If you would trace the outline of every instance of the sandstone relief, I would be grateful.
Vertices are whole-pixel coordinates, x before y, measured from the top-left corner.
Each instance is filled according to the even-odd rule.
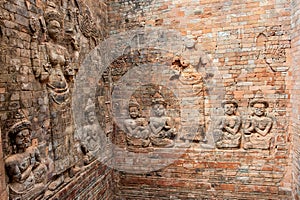
[[[273,124],[273,120],[271,117],[267,116],[266,110],[269,106],[269,104],[263,97],[262,91],[258,91],[254,99],[250,101],[249,105],[251,109],[252,113],[252,114],[246,121],[244,125],[244,149],[269,149],[270,147],[271,141],[273,136],[271,131]]]
[[[5,159],[5,164],[6,170],[9,180],[8,184],[9,192],[9,198],[15,200],[22,200],[35,199],[42,198],[46,189],[47,176],[49,171],[43,160],[37,147],[32,145],[31,136],[31,123],[26,119],[25,115],[22,110],[18,110],[14,115],[14,123],[10,128],[8,134],[10,142],[12,146],[13,152],[10,156]]]
[[[234,99],[233,94],[228,93],[225,97],[225,100],[222,101],[222,108],[223,106],[225,116],[222,117],[218,123],[216,127],[216,129],[214,133],[218,139],[217,139],[216,143],[216,147],[219,148],[239,148],[241,143],[241,137],[242,135],[240,131],[241,127],[241,121],[240,116],[237,115],[238,102]]]

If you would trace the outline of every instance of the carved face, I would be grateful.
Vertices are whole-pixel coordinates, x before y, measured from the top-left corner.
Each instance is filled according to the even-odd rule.
[[[31,144],[31,135],[29,130],[27,129],[25,129],[16,134],[15,139],[15,144],[17,145],[17,149],[24,149],[28,148]]]
[[[134,107],[129,107],[129,113],[131,117],[131,118],[136,119],[139,115],[139,111],[138,107],[136,107],[132,106]]]
[[[61,26],[59,22],[55,20],[51,20],[53,21],[50,21],[47,27],[48,29],[48,33],[50,38],[54,40],[57,40],[59,36],[61,30]]]
[[[225,104],[224,107],[224,111],[226,115],[231,115],[235,114],[236,110],[236,106],[234,104],[230,103],[229,104]]]
[[[263,116],[265,113],[265,104],[261,103],[257,103],[253,105],[253,110],[255,115],[261,117],[259,116]]]
[[[165,108],[164,105],[160,104],[154,104],[153,107],[153,111],[155,116],[159,117],[164,116],[165,112]]]
[[[94,111],[90,111],[92,112],[87,113],[87,119],[90,124],[94,123],[96,119],[96,116]]]

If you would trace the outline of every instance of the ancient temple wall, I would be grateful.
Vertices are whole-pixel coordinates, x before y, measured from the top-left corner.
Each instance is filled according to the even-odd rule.
[[[6,186],[5,172],[4,165],[0,165],[0,175],[1,173],[0,178],[1,183],[0,185],[1,185],[0,189],[1,193],[0,191],[1,197],[3,197],[5,199],[9,198],[8,197],[6,189],[5,185]],[[0,152],[1,159],[0,160],[1,163],[5,163],[4,162],[2,151],[2,149],[1,147],[0,149],[1,149]],[[1,141],[1,146],[2,148],[2,143]]]
[[[209,0],[193,1],[116,1],[108,1],[109,8],[110,32],[115,33],[127,32],[143,27],[143,31],[132,34],[132,46],[145,48],[129,55],[138,57],[133,63],[131,59],[126,59],[127,53],[123,62],[116,62],[112,72],[115,85],[127,84],[128,92],[116,93],[124,96],[123,102],[118,95],[118,101],[130,106],[130,100],[124,98],[131,97],[136,99],[142,109],[143,117],[148,119],[150,106],[143,98],[154,98],[149,88],[143,93],[134,80],[144,74],[145,82],[152,77],[157,80],[157,85],[164,84],[167,76],[172,80],[176,80],[163,70],[158,73],[156,68],[149,72],[144,68],[134,68],[133,66],[151,66],[161,62],[167,72],[177,63],[171,60],[176,54],[192,63],[194,55],[198,57],[200,64],[194,66],[198,72],[202,74],[204,79],[203,84],[206,89],[203,94],[204,104],[191,105],[194,110],[198,110],[204,122],[204,127],[207,141],[200,139],[190,142],[191,147],[183,148],[183,140],[179,140],[178,146],[159,148],[153,139],[152,147],[141,147],[140,141],[134,141],[126,136],[126,130],[120,126],[124,130],[115,132],[116,143],[123,151],[134,152],[124,159],[122,153],[116,152],[116,162],[122,170],[117,181],[117,198],[136,199],[233,199],[291,199],[290,141],[288,109],[290,93],[287,83],[292,58],[291,51],[290,1],[213,1]],[[247,120],[252,119],[251,106],[258,96],[259,90],[268,106],[266,117],[263,121],[273,127],[267,131],[272,137],[264,140],[268,148],[260,147],[256,148],[247,144]],[[228,142],[236,148],[229,148],[224,144],[228,141],[218,139],[214,135],[218,126],[213,124],[219,119],[229,119],[223,112],[222,103],[228,93],[234,96],[238,106],[235,119],[241,119],[241,126],[239,130],[241,141],[238,145]],[[182,38],[173,36],[156,36],[157,32],[151,32],[151,28],[163,32],[171,29],[186,39],[195,42],[196,46],[189,44],[182,44]],[[162,95],[167,102],[170,116],[176,108],[174,97],[161,90]],[[157,57],[151,57],[152,49],[149,48],[162,41],[165,42],[164,46],[165,54],[158,50]],[[184,95],[177,101],[187,103],[181,106],[181,119],[188,110],[185,106],[189,106]],[[170,160],[177,158],[159,169],[151,169],[151,165]],[[182,45],[186,50],[169,53],[177,45]],[[161,159],[153,160],[160,150],[164,153]],[[216,86],[214,91],[211,87],[210,81],[215,78]],[[200,116],[192,115],[187,117],[187,121]],[[179,89],[185,90],[185,86],[177,85]],[[195,71],[189,75],[195,78]],[[197,54],[193,49],[200,50]],[[201,114],[203,107],[205,112]],[[126,119],[125,115],[120,119]],[[141,166],[141,162],[147,163]]]
[[[292,18],[291,22],[292,26],[292,54],[293,60],[291,69],[290,73],[291,81],[290,87],[291,91],[291,121],[292,143],[292,151],[293,179],[293,195],[295,199],[299,199],[299,150],[298,152],[299,146],[299,123],[300,125],[299,111],[299,70],[299,19],[298,21],[299,15],[299,11],[300,1],[291,1],[292,14]]]
[[[47,21],[51,18],[60,22],[60,34],[64,38],[59,38],[59,43],[52,50],[61,57],[66,50],[69,54],[68,62],[72,63],[72,70],[78,71],[85,57],[106,35],[105,29],[107,20],[106,11],[106,6],[103,2],[83,1],[52,1],[39,1],[13,0],[13,1],[0,1],[0,63],[1,67],[0,74],[0,116],[1,120],[0,159],[0,199],[7,199],[9,194],[11,198],[26,199],[34,199],[38,198],[49,199],[72,199],[76,198],[89,199],[91,196],[96,199],[112,199],[113,195],[112,191],[113,185],[112,179],[113,171],[103,163],[110,162],[110,147],[100,147],[102,152],[106,151],[106,157],[100,161],[91,157],[83,161],[85,155],[80,150],[78,138],[75,134],[72,124],[70,113],[71,105],[65,102],[61,102],[59,98],[55,99],[59,102],[52,104],[55,108],[50,107],[51,96],[48,96],[48,79],[41,80],[40,70],[44,70],[44,75],[51,72],[46,70],[43,61],[43,53],[47,53],[42,49],[49,40]],[[12,127],[18,123],[23,125],[31,130],[31,141],[29,145],[35,152],[39,151],[41,160],[35,154],[35,158],[31,158],[31,164],[35,163],[32,169],[37,169],[37,166],[46,166],[46,172],[40,171],[40,176],[45,178],[38,185],[37,176],[33,187],[26,183],[28,175],[22,175],[26,180],[22,180],[28,189],[21,191],[19,196],[13,198],[11,190],[18,180],[13,180],[13,174],[18,172],[13,170],[9,172],[9,167],[15,166],[20,167],[13,161],[20,162],[24,161],[28,151],[21,153],[14,151],[9,134]],[[60,135],[64,135],[64,143],[62,148],[69,151],[66,157],[70,157],[69,166],[62,170],[55,172],[55,157],[60,155],[56,152],[57,139]],[[68,79],[69,94],[72,93],[74,81]],[[20,109],[25,116],[21,117],[15,115]],[[31,179],[34,172],[30,172],[30,166],[27,170]],[[69,127],[63,131],[64,123],[69,123]],[[59,135],[53,137],[54,126]],[[46,15],[49,5],[53,10]],[[60,118],[61,122],[54,122],[55,118]],[[57,111],[53,117],[53,109]],[[25,173],[22,167],[20,173]],[[59,103],[65,104],[69,106],[63,106]],[[18,126],[20,131],[23,126]],[[62,167],[56,163],[56,167]],[[58,13],[53,11],[57,8]],[[49,68],[54,67],[51,63]],[[59,17],[55,18],[56,13]],[[75,74],[67,74],[72,76]]]
[[[112,38],[120,45],[100,49],[109,52],[107,57],[114,55],[115,51],[122,52],[97,80],[83,76],[91,82],[99,81],[95,99],[96,108],[84,101],[78,108],[88,112],[90,108],[95,109],[101,128],[106,133],[99,141],[113,141],[108,145],[100,147],[100,163],[86,152],[71,152],[76,160],[63,170],[54,175],[53,163],[57,154],[55,145],[60,142],[53,134],[63,129],[60,123],[54,120],[57,116],[70,124],[68,106],[62,109],[57,105],[51,108],[49,94],[51,89],[40,73],[48,74],[48,65],[36,65],[47,59],[44,42],[49,42],[45,16],[48,1],[13,0],[0,2],[0,116],[1,120],[0,155],[0,196],[5,198],[12,192],[8,189],[14,182],[5,165],[12,156],[26,154],[15,152],[8,135],[15,122],[16,114],[21,108],[26,116],[22,122],[27,126],[29,121],[31,125],[32,140],[30,146],[39,151],[48,173],[42,188],[46,191],[40,193],[30,188],[21,195],[25,200],[27,194],[47,199],[204,199],[290,199],[299,196],[299,169],[298,156],[299,130],[298,59],[298,18],[299,2],[286,0],[266,1],[251,0],[242,2],[237,0],[225,1],[207,0],[191,1],[175,0],[122,1],[116,0],[100,1],[86,0],[62,1],[54,0],[55,5],[64,17],[63,28],[64,38],[58,44],[64,48],[51,48],[69,52],[75,71],[79,70],[86,55],[106,38]],[[76,144],[65,143],[67,148],[80,146],[82,141],[89,144],[78,132],[67,131],[64,141],[70,141],[68,137],[75,136]],[[159,132],[162,136],[149,136],[149,127],[156,123],[164,126]],[[255,104],[266,106],[266,116],[260,117],[252,113]],[[141,109],[141,115],[137,118],[128,112],[132,108]],[[233,106],[233,114],[225,114],[224,109],[227,104]],[[165,114],[154,116],[155,109],[165,109]],[[49,188],[64,175],[64,180],[57,187]],[[130,128],[137,125],[140,131],[131,135]],[[230,136],[234,131],[235,139],[226,139],[226,133]],[[60,103],[65,98],[57,98],[56,93],[53,98]],[[265,130],[260,136],[255,129]],[[72,171],[75,166],[80,168],[78,173]],[[73,83],[70,79],[69,86],[72,93]],[[263,138],[261,142],[252,135]],[[219,120],[226,127],[220,128]],[[238,130],[225,131],[230,127]],[[87,125],[83,119],[81,125]],[[89,92],[83,91],[88,97]]]

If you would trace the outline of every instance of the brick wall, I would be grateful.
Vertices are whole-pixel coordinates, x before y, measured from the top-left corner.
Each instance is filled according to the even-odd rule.
[[[298,80],[300,76],[297,69],[298,59],[298,12],[300,3],[296,0],[259,1],[251,0],[244,2],[236,0],[228,1],[210,0],[188,1],[151,0],[147,1],[133,0],[128,1],[108,0],[106,5],[100,2],[99,6],[94,6],[93,1],[85,1],[96,18],[95,22],[102,25],[101,36],[105,38],[107,30],[111,34],[132,30],[139,27],[171,29],[183,36],[195,41],[201,50],[201,58],[206,59],[204,66],[208,72],[218,72],[214,76],[219,78],[222,93],[216,95],[217,101],[209,98],[209,90],[204,93],[204,114],[207,120],[204,125],[211,126],[213,119],[210,114],[215,113],[217,117],[222,116],[221,102],[226,91],[232,91],[239,104],[238,113],[244,120],[249,113],[249,101],[254,98],[255,92],[261,89],[270,106],[268,111],[274,120],[274,141],[270,150],[245,150],[241,148],[233,150],[221,150],[214,148],[203,148],[204,144],[198,141],[185,151],[176,148],[163,153],[163,160],[173,160],[159,169],[149,170],[152,163],[143,163],[142,168],[134,164],[141,162],[132,154],[124,158],[122,152],[126,150],[126,134],[114,123],[113,143],[120,148],[115,148],[114,166],[123,167],[133,171],[114,171],[104,165],[109,159],[103,163],[95,162],[84,168],[83,172],[72,179],[67,186],[60,189],[51,199],[59,199],[183,199],[297,199],[299,195],[299,156],[298,152],[299,134],[299,107]],[[30,51],[30,43],[32,35],[29,24],[31,16],[41,15],[45,1],[26,1],[17,0],[0,2],[0,61],[1,65],[0,80],[0,115],[1,119],[0,162],[0,197],[6,198],[6,179],[3,167],[4,159],[11,153],[6,133],[8,129],[7,123],[10,112],[20,108],[25,109],[33,126],[33,138],[37,140],[42,153],[46,155],[47,127],[49,116],[43,111],[47,103],[44,98],[46,93],[42,85],[34,76],[31,66]],[[172,64],[172,59],[177,52],[160,51],[156,52],[149,48],[120,58],[110,68],[112,85],[117,82],[136,65],[151,65],[159,63],[168,69]],[[98,41],[80,35],[83,49],[79,59],[96,46]],[[164,88],[168,103],[172,105],[171,109],[175,117],[178,110],[177,100],[168,88]],[[157,86],[148,88],[148,93],[136,92],[137,97],[150,95]],[[101,98],[106,100],[112,87],[107,90],[100,90]],[[104,119],[109,110],[101,107],[102,124],[106,123]],[[179,43],[175,38],[165,49],[171,49]],[[161,160],[155,160],[155,148],[150,152],[142,152],[153,157],[156,164]],[[106,9],[109,13],[106,21],[101,18]],[[208,140],[212,142],[212,132],[207,132]],[[141,69],[137,71],[140,77],[145,72]],[[293,166],[293,180],[291,176],[291,162]],[[291,181],[293,185],[293,198],[291,194]],[[292,147],[292,160],[289,154]],[[140,170],[144,173],[138,173],[134,170]],[[269,56],[276,58],[271,61]],[[146,104],[152,104],[150,99]],[[134,73],[131,78],[136,78]],[[160,76],[155,79],[165,78]],[[128,102],[129,98],[122,101]],[[212,74],[207,73],[208,78]],[[292,25],[290,21],[292,15]]]
[[[2,198],[3,196],[3,199],[7,199],[8,198],[7,194],[6,185],[6,181],[5,183],[6,178],[4,166],[2,163],[4,163],[2,151],[2,145],[1,138],[0,136],[0,141],[1,143],[0,148],[1,146],[0,151],[0,164],[1,162],[0,169],[0,182],[1,180],[0,188],[0,192]]]
[[[299,12],[300,1],[291,1],[292,14],[292,18],[291,22],[292,26],[292,56],[293,58],[292,67],[290,71],[291,82],[290,87],[291,91],[291,116],[290,114],[291,119],[290,124],[291,122],[292,142],[292,150],[293,178],[293,195],[295,199],[299,199],[299,160],[299,127],[300,123],[299,112],[299,82],[300,78],[299,67],[299,26],[300,28],[298,19],[299,17]]]
[[[140,174],[121,172],[117,184],[117,199],[230,199],[234,198],[253,199],[291,199],[291,177],[289,149],[290,145],[290,137],[288,133],[288,115],[287,111],[290,96],[287,84],[288,70],[291,64],[290,44],[290,1],[249,1],[245,2],[237,1],[149,1],[145,2],[137,1],[116,1],[109,1],[109,15],[110,33],[119,33],[141,27],[152,28],[173,29],[182,35],[192,39],[198,44],[202,52],[209,60],[206,64],[207,69],[217,69],[222,83],[221,87],[226,91],[232,91],[239,104],[238,113],[244,120],[249,113],[249,101],[254,98],[254,93],[261,89],[265,97],[270,104],[268,111],[274,120],[273,130],[275,134],[273,146],[270,151],[250,150],[219,150],[215,149],[205,150],[200,143],[195,143],[177,160],[167,166],[153,172]],[[208,114],[221,109],[220,102],[211,100],[206,92],[205,97],[205,112],[207,127],[213,120]],[[122,132],[116,132],[115,137],[119,146],[126,150],[126,138]],[[118,162],[128,166],[136,161],[133,156],[128,160],[116,157]],[[282,58],[284,57],[284,61],[269,62],[268,56]],[[272,54],[270,49],[282,51],[284,55]],[[177,148],[168,153],[176,156]],[[224,99],[224,93],[220,93],[217,99]],[[165,63],[166,69],[173,64],[169,62]],[[127,66],[123,73],[132,69]],[[146,57],[141,50],[139,56]],[[217,113],[218,117],[222,115],[222,111]],[[149,65],[156,61],[150,60]],[[164,159],[169,159],[169,154]]]
[[[0,1],[0,61],[1,65],[0,76],[0,117],[1,121],[0,154],[0,199],[7,199],[6,189],[8,181],[4,167],[4,160],[11,155],[11,148],[7,133],[10,126],[10,113],[20,108],[24,110],[32,124],[32,138],[35,144],[37,144],[43,158],[47,158],[50,133],[47,94],[45,86],[34,75],[32,64],[31,46],[35,29],[41,31],[42,22],[41,19],[48,1],[33,1],[13,0],[13,1]],[[107,158],[100,163],[96,161],[82,168],[81,173],[77,174],[65,187],[61,188],[54,194],[48,195],[53,199],[72,199],[76,198],[89,199],[112,199],[112,190],[113,186],[112,182],[113,170],[107,167],[104,163],[109,162],[111,157],[107,153]],[[98,2],[96,10],[94,2],[90,1],[72,1],[54,1],[59,8],[59,6],[66,8],[66,4],[69,3],[68,8],[79,7],[82,15],[87,11],[84,5],[88,5],[92,14],[88,17],[94,16],[93,22],[90,18],[85,19],[85,23],[96,23],[103,26],[99,34],[92,39],[84,36],[88,32],[82,33],[77,23],[77,29],[80,39],[80,48],[79,62],[81,62],[87,53],[106,36],[105,26],[106,20],[106,5],[102,2]],[[37,38],[39,42],[45,39],[40,31]],[[31,20],[33,16],[37,21],[37,26],[33,26]],[[96,27],[94,26],[94,32]]]

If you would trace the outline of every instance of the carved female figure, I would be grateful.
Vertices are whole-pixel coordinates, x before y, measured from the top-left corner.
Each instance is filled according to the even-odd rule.
[[[153,103],[152,107],[153,115],[150,119],[150,124],[149,124],[151,132],[150,135],[150,139],[152,143],[153,146],[164,147],[171,147],[175,144],[173,140],[176,135],[175,128],[173,128],[173,123],[171,118],[166,116],[165,115],[166,108],[166,104],[164,100],[160,94],[156,93],[154,96]]]
[[[74,128],[71,107],[71,90],[70,85],[72,82],[72,78],[75,74],[74,70],[70,64],[69,57],[67,49],[58,43],[62,33],[62,25],[63,18],[60,13],[51,2],[45,12],[45,19],[48,36],[48,41],[39,45],[39,56],[37,56],[39,62],[33,62],[35,75],[42,83],[46,83],[46,87],[49,99],[50,124],[51,126],[51,140],[50,149],[53,157],[54,165],[54,174],[61,178],[49,185],[49,189],[54,189],[63,182],[64,178],[61,173],[65,173],[75,165],[74,154]]]
[[[7,158],[5,161],[6,168],[9,179],[9,189],[10,199],[34,199],[41,195],[45,192],[45,186],[47,167],[43,163],[39,151],[37,147],[31,146],[31,123],[27,120],[23,119],[12,126],[9,131],[9,137],[12,144],[15,148],[15,153]]]
[[[136,100],[135,98],[132,98],[129,103],[129,114],[131,118],[132,119],[127,119],[124,121],[126,132],[127,130],[127,144],[130,146],[142,147],[146,147],[150,145],[149,134],[148,121],[144,118],[141,117],[141,113],[140,106]]]
[[[239,116],[236,115],[237,107],[238,109],[238,104],[236,100],[232,97],[228,95],[227,96],[228,99],[222,102],[222,106],[224,110],[225,116],[222,117],[218,124],[216,132],[220,135],[220,140],[216,142],[217,149],[218,148],[238,148],[240,145],[241,137],[241,133],[239,133],[241,125],[241,121]]]
[[[265,115],[266,113],[266,109],[269,105],[268,102],[263,99],[262,98],[262,94],[258,91],[255,98],[250,102],[250,106],[252,110],[253,114],[249,121],[246,122],[244,131],[245,137],[244,149],[269,149],[270,145],[270,141],[272,137],[270,133],[273,124],[273,120],[269,117]]]

